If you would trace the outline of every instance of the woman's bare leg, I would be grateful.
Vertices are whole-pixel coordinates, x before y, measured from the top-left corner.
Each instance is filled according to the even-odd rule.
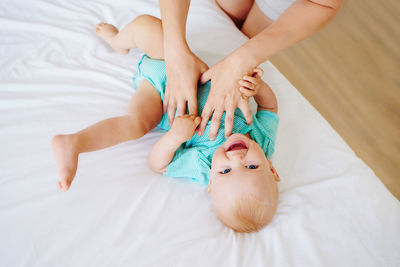
[[[273,20],[268,17],[260,10],[258,6],[254,0],[217,0],[217,3],[224,12],[232,19],[235,24],[246,36],[250,38],[256,35],[263,30],[269,26],[273,21]]]
[[[241,28],[241,30],[247,37],[251,38],[253,37],[262,31],[273,23],[273,20],[271,19],[262,12],[258,6],[256,2],[254,2]]]
[[[253,4],[254,0],[218,0],[216,1],[219,6],[233,21],[237,27],[237,28],[241,29],[242,26]]]
[[[162,23],[159,19],[149,15],[141,15],[128,24],[120,31],[113,25],[102,22],[96,26],[95,33],[104,40],[119,53],[128,54],[130,49],[139,48],[149,56],[154,59],[163,59],[164,55]]]
[[[129,104],[126,115],[112,118],[101,121],[89,127],[74,134],[66,135],[58,135],[53,138],[52,143],[53,152],[56,160],[60,178],[58,185],[61,190],[67,191],[76,173],[78,162],[78,157],[80,153],[88,152],[103,149],[123,142],[140,138],[156,126],[160,121],[162,117],[162,102],[158,91],[148,82],[145,80],[141,82],[137,91],[133,96]]]

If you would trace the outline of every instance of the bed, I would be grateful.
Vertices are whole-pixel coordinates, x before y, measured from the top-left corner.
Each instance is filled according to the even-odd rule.
[[[361,161],[328,123],[297,91],[270,62],[261,65],[265,71],[264,80],[275,90],[279,104],[280,123],[273,162],[281,177],[279,185],[280,197],[278,211],[271,224],[258,233],[239,234],[223,226],[214,214],[205,188],[186,180],[167,178],[152,172],[146,164],[146,157],[152,145],[163,133],[155,129],[143,138],[100,151],[81,155],[77,176],[70,190],[66,194],[57,189],[58,176],[49,141],[55,134],[74,132],[102,119],[122,114],[134,90],[131,79],[141,54],[136,50],[125,56],[114,52],[93,33],[94,26],[102,20],[121,27],[140,14],[160,16],[157,0],[115,0],[61,1],[39,0],[35,1],[9,0],[0,2],[0,266],[207,266],[400,266],[400,203],[383,185],[373,171]],[[247,40],[212,0],[192,0],[188,19],[188,41],[194,52],[208,64],[213,65]]]

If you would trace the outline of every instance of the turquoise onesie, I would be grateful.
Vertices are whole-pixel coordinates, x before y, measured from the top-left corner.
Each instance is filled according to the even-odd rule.
[[[215,140],[213,141],[209,140],[210,120],[208,123],[205,131],[203,135],[199,136],[195,133],[191,139],[181,145],[176,152],[172,161],[168,166],[164,175],[177,178],[188,178],[202,184],[207,185],[208,183],[212,157],[217,148],[225,142],[224,131],[224,125],[225,113],[221,120],[221,124]],[[246,121],[240,109],[236,108],[232,133],[239,133],[244,134],[249,133],[251,138],[261,146],[267,158],[273,154],[276,135],[279,119],[276,113],[268,111],[258,111],[255,116],[253,114],[253,122],[250,126],[246,124]],[[156,60],[144,55],[138,65],[138,75],[132,78],[136,89],[142,79],[147,79],[157,90],[163,100],[166,83],[165,61],[161,60]],[[210,81],[205,84],[198,86],[197,98],[198,102],[198,114],[201,114],[207,99],[210,88]],[[166,131],[170,130],[167,114],[164,114],[158,126]]]

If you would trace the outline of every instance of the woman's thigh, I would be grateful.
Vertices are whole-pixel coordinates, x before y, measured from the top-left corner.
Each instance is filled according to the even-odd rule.
[[[250,38],[256,35],[271,24],[273,20],[264,14],[254,0],[217,0],[216,2],[225,13],[233,20],[235,24],[244,34]]]
[[[220,7],[234,22],[236,26],[240,29],[244,22],[249,12],[252,7],[254,0],[216,0],[217,3]]]
[[[251,38],[258,34],[259,33],[272,24],[273,20],[264,14],[259,7],[256,2],[254,2],[242,26],[241,30],[247,37]]]

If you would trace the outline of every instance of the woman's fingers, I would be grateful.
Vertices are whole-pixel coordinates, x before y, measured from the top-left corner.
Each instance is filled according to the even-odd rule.
[[[186,90],[184,95],[174,95],[173,93],[169,93],[169,90],[166,89],[165,95],[163,101],[163,113],[168,112],[168,120],[171,125],[173,121],[175,116],[175,112],[176,110],[176,115],[181,116],[187,113],[187,107],[186,103],[188,103],[188,109],[189,114],[193,114],[198,115],[197,107],[198,109],[197,102],[197,93],[196,91],[197,83]]]
[[[239,103],[239,108],[242,112],[246,120],[246,123],[250,126],[253,120],[252,115],[250,110],[248,101],[247,101],[244,99],[242,99]]]
[[[196,115],[198,114],[197,107],[197,91],[196,89],[197,85],[194,85],[194,87],[191,94],[190,93],[189,97],[187,101],[189,110],[189,114],[193,114]]]
[[[167,112],[169,100],[170,93],[169,95],[169,91],[168,88],[167,90],[168,86],[165,91],[165,93],[163,101],[163,114]]]
[[[213,110],[210,103],[211,101],[209,102],[207,101],[201,115],[202,120],[201,121],[200,126],[198,130],[198,133],[200,136],[203,135],[204,132],[208,122],[213,112]]]
[[[219,129],[220,123],[224,110],[220,109],[216,110],[214,110],[214,111],[211,122],[209,135],[209,139],[211,140],[215,140],[216,137]]]
[[[190,114],[192,114],[197,115],[198,113],[197,99],[197,95],[196,94],[192,94],[190,98],[187,102],[188,102],[189,115]]]
[[[178,99],[177,108],[177,116],[181,116],[186,113],[186,100],[184,99]]]
[[[212,73],[212,69],[214,68],[209,68],[208,70],[203,73],[202,74],[200,78],[200,84],[204,84],[211,79]]]
[[[234,114],[235,108],[233,107],[229,108],[225,111],[225,136],[226,138],[230,136],[232,134],[232,130],[234,121]]]
[[[193,53],[186,53],[177,57],[175,53],[170,51],[166,51],[165,61],[166,65],[167,85],[165,90],[165,94],[163,102],[163,111],[164,113],[168,112],[168,119],[171,125],[174,119],[176,110],[178,115],[184,115],[187,111],[191,114],[197,114],[197,87],[200,76],[207,70],[208,66]]]
[[[175,100],[176,99],[170,99],[169,103],[168,104],[168,115],[169,125],[173,125],[171,124],[173,123],[176,111],[176,105],[177,107]]]

